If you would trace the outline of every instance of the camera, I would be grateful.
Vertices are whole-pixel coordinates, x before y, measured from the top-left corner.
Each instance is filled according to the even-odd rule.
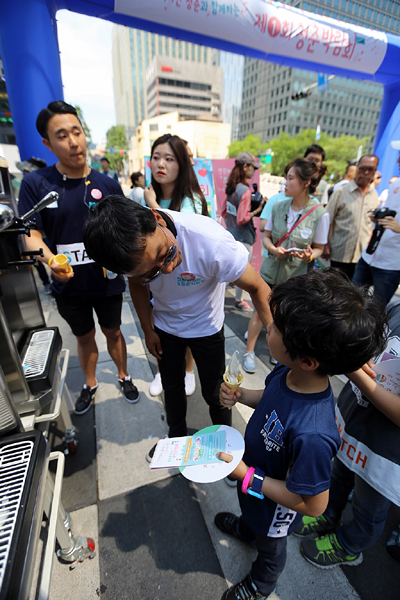
[[[251,194],[251,212],[253,212],[259,207],[262,200],[262,196],[260,192],[258,191],[258,187],[257,183],[253,183],[253,190],[254,190]]]
[[[371,239],[365,253],[372,254],[375,252],[383,234],[385,230],[383,226],[376,223]],[[382,219],[386,217],[396,217],[396,211],[383,207],[384,208],[379,208],[372,212],[376,220]]]

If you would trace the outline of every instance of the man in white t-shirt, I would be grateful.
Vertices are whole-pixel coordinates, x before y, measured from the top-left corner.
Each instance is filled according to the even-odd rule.
[[[357,285],[373,285],[374,289],[374,294],[378,295],[387,303],[390,301],[400,282],[399,256],[400,254],[400,177],[389,186],[388,198],[385,204],[385,208],[392,209],[397,213],[395,217],[386,217],[377,221],[385,230],[375,251],[369,255],[365,248],[361,257],[356,266],[352,281]],[[392,146],[397,149],[396,143],[400,147],[400,141],[398,142],[392,142]],[[398,160],[400,168],[400,154]]]
[[[209,406],[211,419],[214,424],[231,425],[232,413],[219,403],[219,390],[225,366],[224,331],[224,307],[225,283],[231,282],[250,293],[253,303],[265,326],[272,321],[268,300],[270,289],[248,262],[247,250],[228,231],[211,219],[200,215],[144,208],[124,198],[112,196],[102,200],[86,222],[84,241],[88,254],[103,266],[114,272],[128,275],[131,296],[145,335],[146,347],[158,359],[165,397],[165,404],[170,437],[186,436],[185,354],[187,346],[191,348],[198,370],[203,396]],[[149,290],[153,295],[154,308],[150,303]]]

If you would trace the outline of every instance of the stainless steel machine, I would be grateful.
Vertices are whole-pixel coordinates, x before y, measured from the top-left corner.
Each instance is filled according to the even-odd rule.
[[[36,595],[42,600],[48,599],[56,537],[60,546],[58,556],[73,566],[94,554],[94,541],[90,538],[73,536],[69,517],[60,501],[65,457],[61,452],[50,452],[47,436],[50,422],[61,414],[65,428],[66,453],[74,453],[77,448],[75,433],[67,407],[66,398],[69,393],[65,382],[69,358],[69,350],[63,350],[61,337],[57,328],[46,327],[45,321],[32,270],[36,252],[26,252],[22,234],[29,235],[29,219],[56,199],[58,195],[53,191],[44,198],[26,215],[19,217],[12,191],[7,162],[0,157],[0,600],[27,600],[30,595],[43,513],[48,517],[47,541]],[[55,479],[49,472],[49,461],[57,461]]]

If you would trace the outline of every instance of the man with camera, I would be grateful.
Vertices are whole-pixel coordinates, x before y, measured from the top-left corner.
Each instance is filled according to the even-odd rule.
[[[377,208],[379,203],[377,192],[371,186],[379,161],[378,157],[372,154],[363,155],[358,164],[355,179],[334,192],[327,206],[327,211],[330,217],[329,241],[324,248],[323,258],[330,258],[332,266],[340,269],[352,279],[356,265],[371,236],[372,228],[370,216],[371,212]]]
[[[385,207],[374,211],[372,219],[376,224],[372,238],[356,266],[353,281],[357,285],[373,285],[375,294],[380,296],[386,303],[390,301],[400,282],[399,256],[400,248],[400,197],[400,177],[390,185]],[[400,150],[400,141],[396,141],[391,143],[394,149]],[[398,161],[400,168],[400,154]]]

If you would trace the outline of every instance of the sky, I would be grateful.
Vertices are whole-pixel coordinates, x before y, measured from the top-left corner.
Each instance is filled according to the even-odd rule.
[[[116,124],[114,104],[112,71],[111,40],[112,23],[104,20],[82,15],[65,10],[59,10],[57,14],[58,37],[60,53],[62,77],[64,89],[64,100],[73,105],[78,105],[82,108],[84,117],[92,133],[92,139],[95,143],[100,141],[110,127]]]

